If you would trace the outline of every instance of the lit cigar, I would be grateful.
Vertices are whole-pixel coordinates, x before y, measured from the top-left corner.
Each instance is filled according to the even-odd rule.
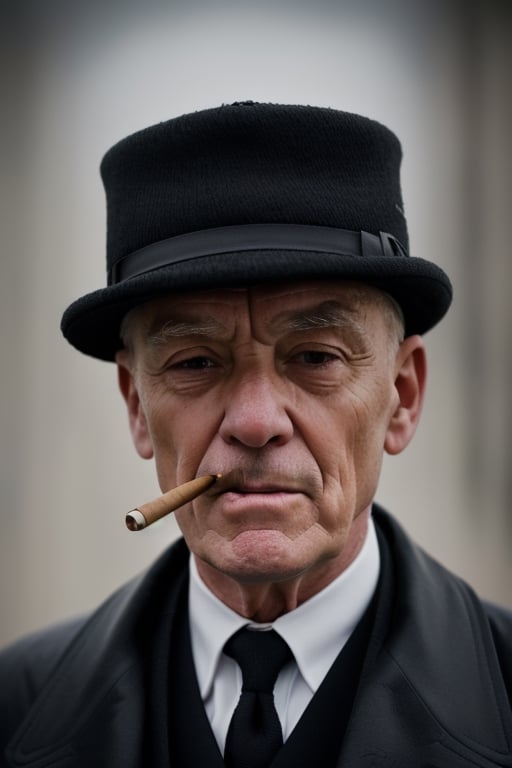
[[[185,483],[169,491],[152,501],[146,503],[128,513],[125,519],[127,528],[131,531],[141,530],[199,496],[211,487],[222,476],[222,474],[201,476]]]

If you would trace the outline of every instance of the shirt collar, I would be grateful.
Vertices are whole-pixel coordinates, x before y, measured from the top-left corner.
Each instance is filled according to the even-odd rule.
[[[189,611],[192,649],[199,686],[204,701],[212,688],[215,673],[222,650],[227,639],[239,629],[248,623],[246,618],[241,616],[232,610],[216,597],[204,583],[199,575],[194,557],[190,556]]]
[[[325,588],[297,608],[280,617],[272,623],[273,628],[286,640],[293,653],[300,672],[312,692],[316,691],[337,656],[354,630],[369,604],[376,588],[380,570],[380,557],[377,539],[373,522],[370,518],[367,534],[362,548],[350,566]],[[221,653],[227,639],[242,627],[252,623],[229,608],[212,593],[200,578],[194,558],[190,558],[189,613],[193,656],[200,689],[203,700],[207,697],[211,689]]]

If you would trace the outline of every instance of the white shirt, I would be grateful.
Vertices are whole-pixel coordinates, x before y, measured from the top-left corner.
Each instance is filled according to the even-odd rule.
[[[228,725],[240,696],[242,681],[241,672],[235,661],[222,652],[225,642],[241,627],[250,626],[260,629],[274,628],[288,644],[296,660],[283,667],[274,690],[274,699],[285,741],[290,734],[339,653],[349,638],[368,606],[376,588],[380,570],[380,557],[374,525],[370,518],[367,535],[362,548],[350,566],[325,588],[300,606],[267,625],[250,622],[226,606],[209,589],[200,578],[193,556],[190,561],[189,611],[193,657],[201,694],[210,723],[220,749],[223,754]]]

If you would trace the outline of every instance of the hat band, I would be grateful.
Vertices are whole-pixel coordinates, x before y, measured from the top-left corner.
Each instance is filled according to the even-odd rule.
[[[327,253],[336,255],[362,257],[407,257],[407,253],[399,241],[392,234],[381,232],[377,235],[362,231],[356,231],[320,226],[285,224],[248,224],[195,231],[156,242],[123,257],[113,264],[108,276],[108,284],[113,285],[165,266],[206,256],[225,253],[268,250],[286,250]]]

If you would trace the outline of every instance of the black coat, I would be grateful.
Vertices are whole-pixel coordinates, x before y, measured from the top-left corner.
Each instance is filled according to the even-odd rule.
[[[512,766],[512,613],[481,602],[467,585],[441,567],[410,541],[396,522],[381,510],[375,509],[375,520],[391,551],[394,573],[395,593],[389,633],[375,651],[371,671],[361,681],[339,759],[339,768],[447,768]],[[15,768],[148,768],[141,762],[144,713],[144,670],[151,651],[151,628],[157,614],[163,587],[167,594],[182,577],[188,563],[188,550],[180,539],[143,575],[119,590],[91,616],[20,640],[0,655],[0,748],[7,746],[1,767]]]

